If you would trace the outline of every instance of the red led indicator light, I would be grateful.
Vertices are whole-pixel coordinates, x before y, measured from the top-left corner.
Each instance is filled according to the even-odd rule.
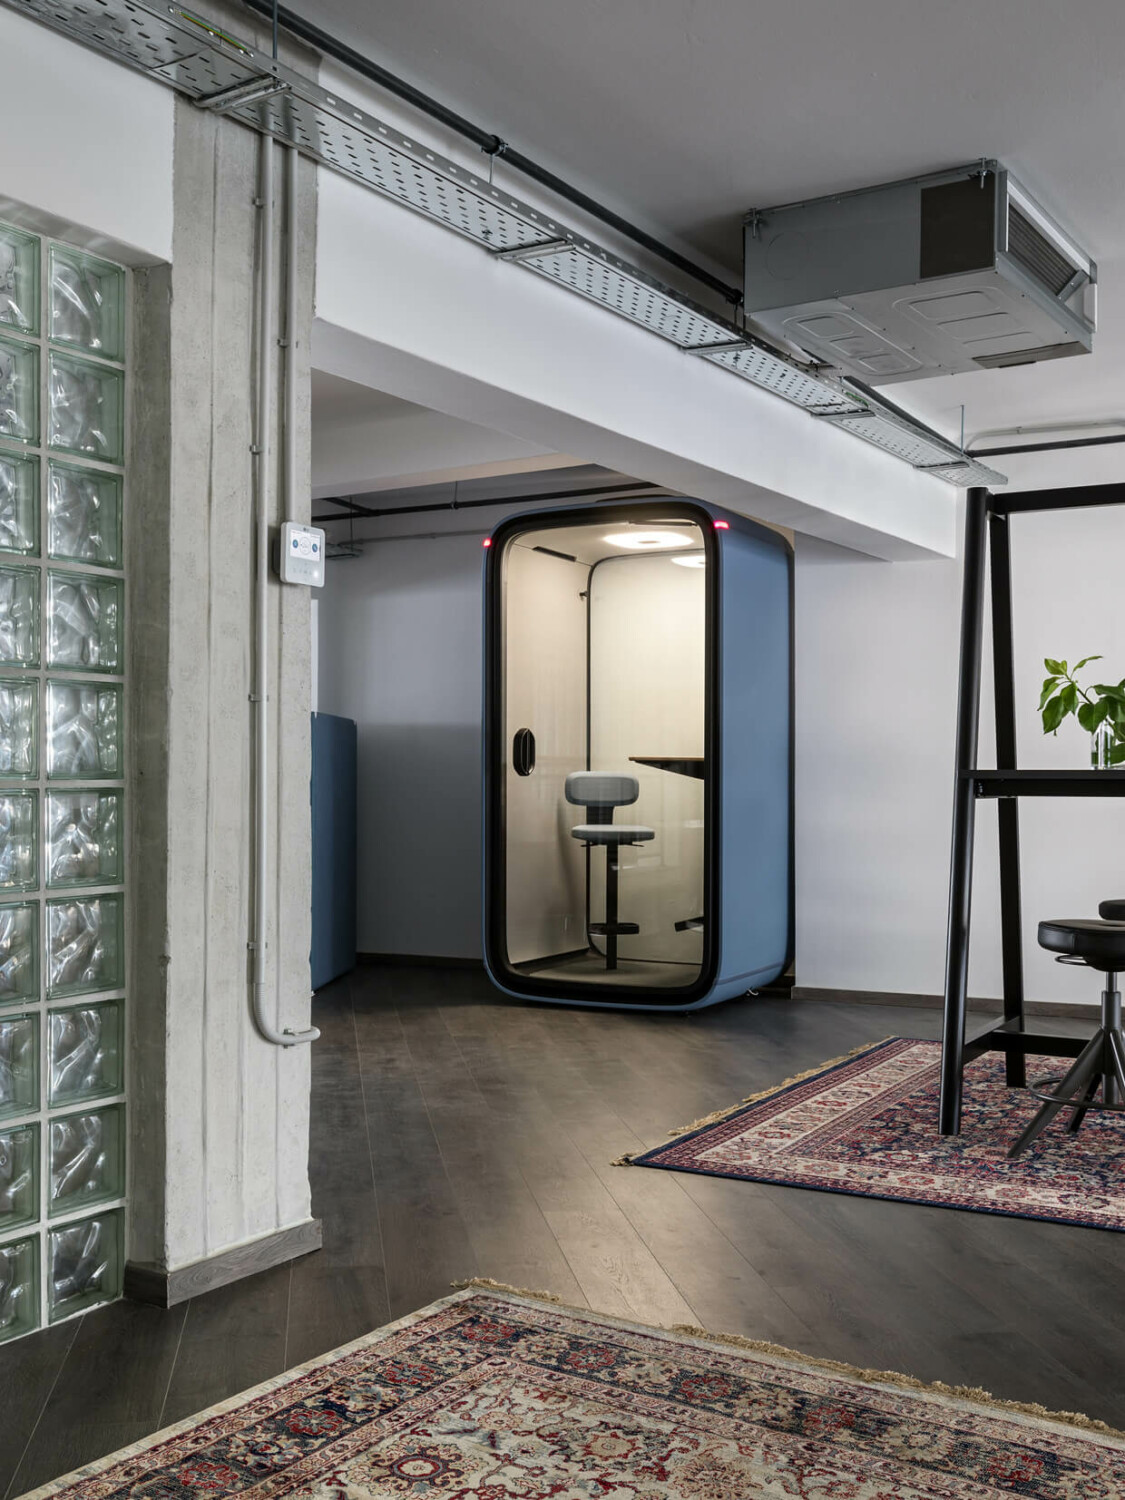
[[[730,528],[729,523],[724,520],[714,520],[714,529],[719,530],[729,530]]]
[[[482,541],[482,546],[487,549],[491,547],[492,543],[491,537],[485,537]]]

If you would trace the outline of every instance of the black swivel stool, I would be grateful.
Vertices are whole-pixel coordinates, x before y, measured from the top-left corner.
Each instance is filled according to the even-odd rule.
[[[1122,1006],[1116,978],[1125,967],[1125,919],[1108,920],[1064,919],[1041,922],[1037,931],[1040,946],[1060,956],[1060,961],[1082,964],[1107,975],[1101,998],[1101,1024],[1069,1071],[1051,1092],[1045,1092],[1050,1080],[1040,1080],[1031,1091],[1045,1102],[1007,1154],[1012,1158],[1021,1154],[1064,1107],[1074,1109],[1067,1130],[1076,1133],[1089,1109],[1125,1110],[1125,1034],[1122,1029]],[[1125,918],[1125,901],[1106,901],[1098,908],[1104,919],[1115,913]],[[1100,1088],[1102,1101],[1095,1102]]]
[[[655,829],[642,825],[614,824],[614,808],[634,804],[639,798],[639,781],[631,775],[575,771],[567,776],[564,789],[567,802],[586,807],[587,822],[571,828],[572,837],[590,847],[604,847],[606,851],[606,920],[602,923],[588,923],[588,934],[605,937],[605,961],[607,970],[616,970],[618,966],[618,937],[639,934],[639,924],[618,920],[618,903],[619,850],[622,846],[639,844],[655,839]]]

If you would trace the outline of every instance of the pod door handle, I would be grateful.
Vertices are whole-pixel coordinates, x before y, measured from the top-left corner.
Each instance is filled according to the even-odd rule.
[[[530,775],[535,767],[536,755],[535,738],[532,731],[525,727],[517,730],[513,738],[512,751],[512,765],[517,775],[524,776]]]

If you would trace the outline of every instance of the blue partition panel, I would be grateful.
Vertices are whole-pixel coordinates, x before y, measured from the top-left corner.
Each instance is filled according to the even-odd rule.
[[[356,799],[357,729],[354,720],[314,712],[312,719],[311,825],[312,829],[312,919],[311,980],[314,990],[354,968],[356,960]]]
[[[719,946],[718,976],[709,1000],[727,998],[773,980],[789,966],[792,939],[791,662],[791,555],[783,540],[760,526],[748,531],[746,522],[722,533],[720,548],[720,596],[719,729],[721,744],[718,829],[720,865]]]

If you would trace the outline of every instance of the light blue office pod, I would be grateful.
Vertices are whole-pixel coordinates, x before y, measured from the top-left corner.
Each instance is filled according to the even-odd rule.
[[[484,954],[489,977],[506,994],[550,1003],[670,1010],[695,1009],[767,984],[787,968],[792,953],[792,554],[783,537],[745,518],[689,498],[596,503],[512,516],[486,540],[484,575]]]

